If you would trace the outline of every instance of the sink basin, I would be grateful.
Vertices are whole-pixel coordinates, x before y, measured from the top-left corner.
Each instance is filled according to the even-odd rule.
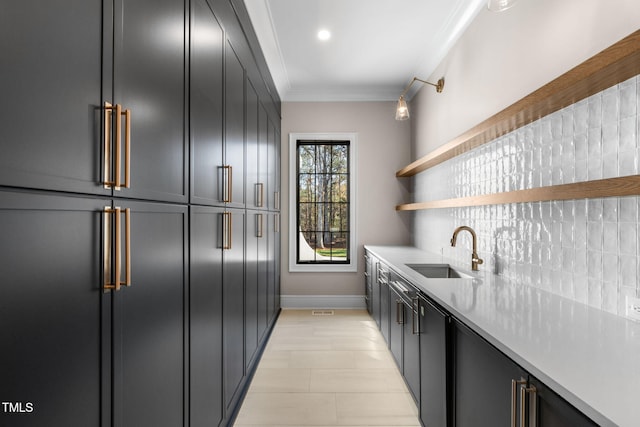
[[[428,278],[472,278],[472,276],[460,271],[453,268],[448,264],[408,264],[406,265],[420,274]]]

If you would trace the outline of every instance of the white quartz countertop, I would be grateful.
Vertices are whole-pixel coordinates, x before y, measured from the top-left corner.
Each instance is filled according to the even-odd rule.
[[[424,277],[405,264],[442,263],[441,255],[427,252],[412,247],[368,246],[364,247],[396,272],[407,279],[456,317],[600,425],[607,426],[640,427],[640,323],[593,308],[527,285],[515,284],[482,269],[471,279],[430,279]],[[459,266],[443,260],[457,268],[469,270],[470,266]]]

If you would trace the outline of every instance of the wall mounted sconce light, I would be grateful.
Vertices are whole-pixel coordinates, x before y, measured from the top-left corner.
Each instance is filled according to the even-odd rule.
[[[487,6],[490,11],[499,12],[506,10],[513,6],[517,1],[518,0],[488,0]]]
[[[409,117],[409,112],[407,104],[404,98],[404,96],[415,81],[418,81],[435,87],[437,92],[440,93],[443,91],[444,85],[444,77],[439,79],[436,84],[414,77],[407,87],[405,89],[400,96],[398,101],[395,119],[398,120],[407,120]]]

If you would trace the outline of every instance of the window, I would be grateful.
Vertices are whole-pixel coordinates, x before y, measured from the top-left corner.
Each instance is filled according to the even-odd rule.
[[[355,207],[354,164],[356,139],[355,134],[290,134],[290,141],[290,219],[290,271],[356,271]]]

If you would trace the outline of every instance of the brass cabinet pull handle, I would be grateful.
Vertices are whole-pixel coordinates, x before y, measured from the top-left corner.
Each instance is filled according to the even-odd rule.
[[[526,380],[522,378],[520,380],[516,380],[512,379],[511,384],[511,427],[516,427],[517,417],[517,389],[518,385],[526,385]],[[520,409],[524,412],[524,408]]]
[[[127,188],[130,188],[130,180],[131,146],[131,112],[128,108],[121,113],[125,116],[125,184],[120,186]]]
[[[106,206],[103,211],[104,222],[103,237],[103,258],[104,278],[103,291],[106,293],[116,288],[111,282],[111,214],[113,210],[110,206]]]
[[[256,200],[256,207],[264,207],[264,184],[262,183],[257,183],[256,186],[256,196],[255,194]]]
[[[118,291],[120,290],[121,282],[121,271],[122,267],[121,262],[121,208],[117,207],[115,209],[115,237],[116,235],[115,243],[116,247],[115,248],[116,252],[115,259],[115,290]]]
[[[103,180],[104,188],[110,188],[116,183],[111,178],[111,142],[112,112],[114,107],[109,102],[105,102],[104,105],[104,178]]]
[[[128,109],[123,111],[120,104],[113,105],[106,101],[104,105],[105,111],[104,119],[105,123],[104,158],[104,187],[119,190],[123,187],[130,188],[130,145],[131,113]],[[122,151],[121,144],[122,124],[121,117],[125,115],[125,180],[124,185],[121,180],[121,173]],[[112,125],[112,117],[115,112],[115,140],[114,149],[112,150],[112,139],[111,131]],[[115,157],[113,170],[113,178],[111,177],[112,165],[112,151]]]
[[[121,286],[131,286],[131,243],[130,220],[131,216],[129,207],[124,210],[125,218],[125,281],[121,281],[122,269],[122,255],[121,232],[121,219],[122,209],[119,207],[113,208],[109,207],[105,207],[104,212],[105,223],[104,238],[104,248],[105,254],[104,258],[105,274],[105,280],[104,291],[107,292],[111,290],[119,291]],[[115,213],[115,273],[113,277],[115,280],[111,283],[111,223],[110,216]]]
[[[231,219],[231,212],[223,212],[223,245],[222,249],[227,250],[232,248],[231,241],[232,236],[231,231],[232,220]]]
[[[396,300],[397,307],[396,318],[396,322],[399,324],[403,324],[405,323],[403,305],[403,301],[401,300]]]
[[[115,107],[116,111],[115,134],[116,138],[115,147],[115,177],[114,190],[120,190],[121,184],[121,124],[122,108],[120,104],[116,104]]]
[[[522,386],[520,392],[520,402],[521,406],[520,423],[521,427],[526,427],[526,413],[525,409],[527,393],[531,393],[533,398],[533,399],[529,401],[533,403],[529,408],[530,420],[533,420],[533,423],[528,427],[537,427],[537,389],[533,386],[528,387]]]
[[[417,296],[412,298],[412,334],[414,335],[418,335],[421,333],[420,328],[420,317],[415,315],[417,314],[415,313],[419,313],[419,296],[418,298]]]
[[[130,208],[125,208],[125,253],[126,251],[125,260],[125,282],[121,284],[128,287],[132,286],[131,285],[131,212]]]
[[[262,238],[263,236],[263,216],[261,213],[257,213],[259,214],[256,214],[256,237],[258,238]]]
[[[232,200],[232,166],[228,165],[222,165],[223,174],[222,195],[222,202],[226,203],[230,203]]]

